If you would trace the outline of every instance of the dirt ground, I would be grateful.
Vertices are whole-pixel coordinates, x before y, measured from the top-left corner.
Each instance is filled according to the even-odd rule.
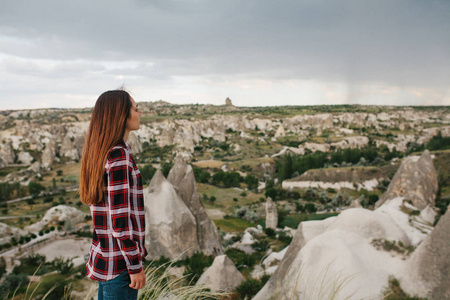
[[[65,259],[70,258],[74,258],[73,263],[74,261],[75,266],[82,264],[86,262],[85,256],[89,253],[91,242],[91,238],[71,238],[69,239],[59,240],[55,240],[55,241],[46,245],[37,251],[36,252],[42,255],[46,255],[46,261],[53,261],[56,257],[61,257]]]

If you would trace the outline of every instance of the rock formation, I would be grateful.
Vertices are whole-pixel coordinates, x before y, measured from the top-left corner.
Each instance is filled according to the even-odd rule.
[[[404,290],[411,294],[436,300],[443,299],[450,299],[450,256],[448,255],[450,252],[450,207],[448,207],[446,214],[442,216],[436,227],[427,238],[413,253],[408,263],[408,270],[404,280],[400,283]]]
[[[425,150],[420,157],[409,157],[405,158],[390,184],[386,192],[376,204],[376,207],[380,207],[386,200],[398,197],[403,197],[406,201],[410,201],[414,206],[421,210],[430,205],[434,208],[435,199],[438,188],[438,183],[436,171],[433,164],[431,156],[428,150]]]
[[[127,141],[131,148],[131,151],[134,155],[143,151],[142,143],[140,143],[138,138],[134,132],[130,132],[129,136]]]
[[[276,203],[273,201],[271,197],[267,197],[265,208],[266,212],[266,228],[276,229],[278,222],[278,215]]]
[[[177,193],[171,183],[165,179],[161,171],[157,170],[152,179],[149,185],[144,191],[145,212],[147,225],[145,245],[150,259],[156,259],[163,256],[173,259],[189,256],[200,250],[197,241],[197,236],[196,232],[197,226],[195,218],[189,209]]]
[[[72,159],[73,160],[78,160],[80,159],[80,155],[78,151],[74,146],[74,144],[69,136],[67,136],[63,139],[63,143],[60,149],[60,156],[64,157],[68,157]]]
[[[28,231],[23,230],[19,228],[7,225],[8,224],[0,223],[0,245],[5,244],[10,242],[12,237],[24,236],[29,234]]]
[[[275,138],[282,137],[286,136],[286,134],[283,126],[281,125],[280,125],[277,130],[275,134]]]
[[[86,214],[79,210],[74,207],[63,205],[59,205],[49,209],[45,214],[43,218],[38,222],[31,225],[25,228],[26,230],[31,231],[39,231],[43,229],[48,223],[53,222],[63,222],[70,221],[72,225],[74,225],[80,222],[84,221],[85,216]]]
[[[0,155],[1,159],[6,163],[4,164],[13,164],[15,160],[16,155],[15,157],[14,149],[13,149],[11,141],[4,143],[1,146],[1,151]]]
[[[233,106],[231,99],[227,98],[226,97],[225,104],[227,106]]]
[[[242,274],[238,270],[234,264],[228,256],[224,255],[220,255],[215,258],[212,265],[203,273],[195,285],[204,285],[209,288],[214,292],[221,291],[233,291],[238,285],[245,280]]]
[[[17,160],[21,162],[21,163],[25,165],[29,165],[33,162],[34,158],[32,157],[30,153],[24,151],[20,151],[22,152],[19,152]]]
[[[338,216],[321,221],[310,221],[300,223],[292,242],[274,274],[254,299],[292,299],[293,295],[299,299],[329,299],[333,293],[336,299],[346,298],[355,299],[380,298],[391,276],[397,277],[406,291],[415,294],[420,290],[427,291],[427,296],[443,299],[449,296],[448,279],[449,258],[445,253],[450,248],[448,230],[450,217],[444,216],[439,225],[426,241],[427,233],[434,229],[423,219],[429,219],[433,215],[428,206],[420,217],[409,213],[419,209],[411,204],[411,200],[391,194],[391,198],[387,198],[384,204],[374,211],[358,208],[347,209]],[[405,259],[405,254],[396,253],[382,246],[385,240],[398,245],[397,247],[419,246],[409,260]],[[407,169],[415,169],[419,166],[431,174],[436,171],[426,163],[428,153],[424,153],[422,161],[416,159],[415,166],[410,165]],[[424,199],[426,194],[431,196],[428,188],[416,189],[415,196],[419,199]],[[433,182],[433,176],[427,176],[420,184],[424,186]],[[395,176],[399,178],[405,168],[400,168]],[[317,288],[316,282],[324,283],[321,287]],[[342,283],[341,288],[335,289]],[[416,200],[416,204],[422,203]]]
[[[53,144],[54,143],[47,143],[41,158],[43,167],[48,168],[53,164],[55,157],[55,150]]]
[[[174,165],[170,171],[167,179],[176,189],[182,200],[192,213],[195,218],[197,227],[196,230],[198,243],[200,250],[206,254],[218,255],[223,253],[223,250],[219,234],[215,225],[209,218],[201,201],[197,189],[193,170],[191,166],[185,163],[182,157],[178,156]]]

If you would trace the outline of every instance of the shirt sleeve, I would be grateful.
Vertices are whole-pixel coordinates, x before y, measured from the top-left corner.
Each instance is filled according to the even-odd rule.
[[[113,237],[115,238],[126,263],[129,274],[139,273],[142,269],[142,262],[139,251],[139,247],[133,238],[133,227],[130,198],[130,171],[132,168],[129,155],[124,149],[119,149],[112,152],[120,151],[120,153],[110,153],[109,160],[106,170],[107,178],[107,203],[109,212],[110,224]]]

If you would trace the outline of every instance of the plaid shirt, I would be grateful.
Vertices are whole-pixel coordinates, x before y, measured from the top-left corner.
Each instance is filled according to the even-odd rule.
[[[147,253],[144,246],[145,230],[145,219],[142,182],[141,175],[130,152],[130,147],[125,141],[110,149],[105,165],[105,177],[104,198],[100,203],[90,206],[94,227],[92,243],[88,260],[86,264],[86,272],[88,277],[97,281],[104,281],[113,279],[125,271],[131,274],[139,273],[142,269],[142,264]]]

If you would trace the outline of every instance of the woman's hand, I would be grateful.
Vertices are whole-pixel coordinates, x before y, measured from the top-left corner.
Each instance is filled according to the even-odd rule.
[[[141,271],[141,272],[134,274],[129,274],[131,281],[132,282],[128,285],[132,288],[135,289],[140,289],[144,286],[146,282],[146,278],[145,273],[143,268]]]

